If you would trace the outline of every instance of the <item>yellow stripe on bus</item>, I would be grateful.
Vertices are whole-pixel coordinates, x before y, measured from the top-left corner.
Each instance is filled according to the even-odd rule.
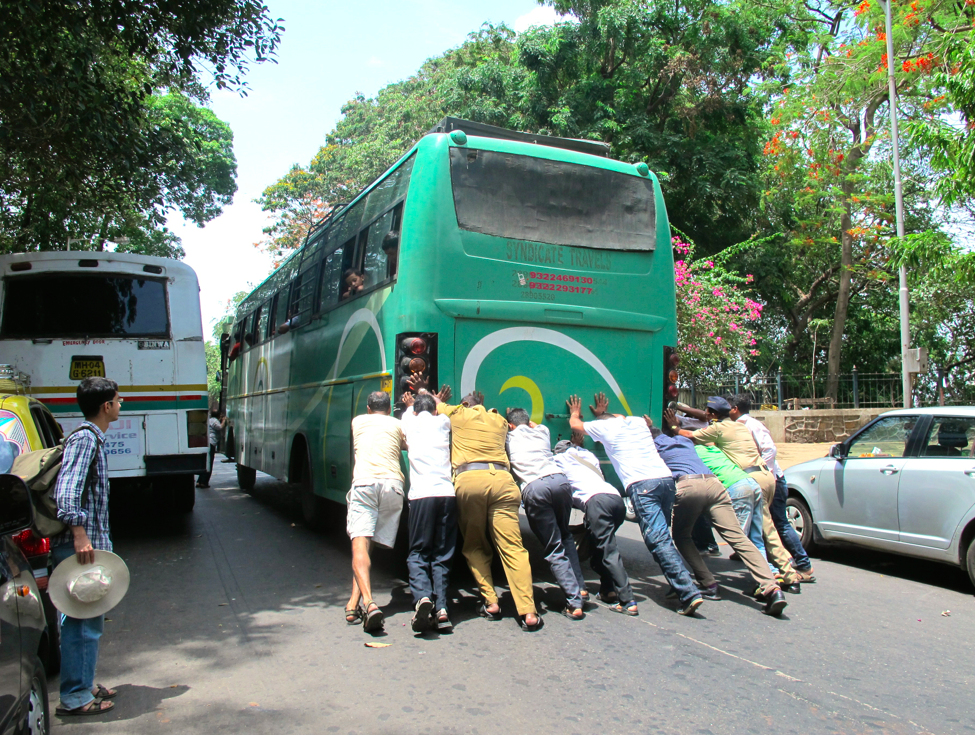
[[[204,392],[208,390],[207,384],[194,384],[190,385],[141,385],[131,386],[119,385],[119,393],[144,392],[184,392],[188,391],[199,392]],[[77,386],[51,386],[47,387],[31,387],[31,394],[44,394],[75,393],[77,390]]]

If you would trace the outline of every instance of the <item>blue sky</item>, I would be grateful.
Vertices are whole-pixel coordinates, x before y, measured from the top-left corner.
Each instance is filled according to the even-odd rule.
[[[246,97],[224,92],[214,93],[211,108],[234,130],[238,190],[233,205],[202,229],[174,217],[170,223],[183,242],[187,261],[200,277],[204,332],[208,337],[214,321],[222,315],[231,296],[260,282],[269,272],[271,260],[255,247],[268,220],[253,200],[294,164],[307,165],[339,118],[342,105],[358,92],[373,97],[384,85],[409,77],[427,59],[458,45],[484,22],[505,23],[520,31],[532,25],[550,24],[556,17],[553,10],[530,0],[497,0],[483,6],[439,0],[380,0],[366,5],[302,0],[268,0],[272,15],[283,18],[284,32],[276,64],[253,65],[247,77],[251,89]]]

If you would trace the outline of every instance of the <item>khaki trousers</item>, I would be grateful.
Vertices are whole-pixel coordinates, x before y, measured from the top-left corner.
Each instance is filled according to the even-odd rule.
[[[496,550],[501,560],[518,614],[523,615],[536,612],[533,596],[532,577],[528,553],[523,545],[519,519],[519,508],[521,504],[521,494],[510,473],[500,470],[473,470],[461,473],[454,479],[460,530],[464,538],[463,552],[487,605],[498,602],[491,571],[493,550]]]
[[[699,585],[708,588],[717,582],[705,563],[692,538],[692,529],[698,517],[704,512],[709,512],[714,530],[737,552],[764,594],[780,589],[766,562],[755,546],[744,534],[733,508],[729,494],[717,478],[712,476],[703,478],[692,478],[682,477],[677,483],[677,491],[673,514],[673,535],[676,546],[692,570]]]
[[[772,520],[770,509],[775,495],[775,475],[766,469],[749,473],[749,477],[755,480],[762,489],[763,499],[763,533],[767,553],[782,575],[784,584],[791,584],[801,581],[791,565],[791,556],[784,546]]]

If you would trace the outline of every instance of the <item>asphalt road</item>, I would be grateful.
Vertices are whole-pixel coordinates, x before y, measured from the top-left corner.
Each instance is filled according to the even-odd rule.
[[[375,554],[372,586],[387,615],[387,635],[375,639],[344,623],[343,611],[350,585],[350,551],[340,523],[329,533],[315,533],[303,527],[292,488],[262,475],[252,497],[237,489],[232,464],[217,464],[209,490],[198,490],[196,510],[187,517],[167,517],[143,505],[113,497],[115,548],[128,562],[132,579],[129,593],[106,622],[97,681],[120,689],[115,711],[103,717],[54,720],[54,732],[87,733],[440,733],[589,735],[593,733],[975,733],[975,595],[961,570],[875,553],[837,548],[814,560],[818,581],[792,597],[783,619],[767,618],[743,593],[750,585],[739,565],[726,559],[709,559],[725,592],[722,602],[705,602],[696,618],[676,616],[660,574],[631,523],[621,531],[621,548],[638,595],[640,617],[630,618],[597,606],[579,623],[557,614],[563,601],[524,522],[545,627],[535,634],[522,633],[513,617],[494,623],[476,617],[472,581],[465,568],[455,573],[454,633],[415,638],[409,627],[411,608],[402,549]],[[509,595],[503,595],[502,612],[514,615]],[[57,700],[57,679],[51,680],[52,713]],[[364,646],[372,640],[390,644],[382,649]]]

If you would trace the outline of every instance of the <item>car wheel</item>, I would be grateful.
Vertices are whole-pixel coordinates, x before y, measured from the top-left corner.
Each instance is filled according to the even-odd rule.
[[[969,544],[966,556],[966,566],[971,582],[975,587],[975,537]]]
[[[256,483],[256,470],[242,465],[238,463],[236,467],[238,487],[245,492],[249,493],[253,491]]]
[[[811,553],[815,545],[813,529],[813,521],[811,513],[804,501],[797,497],[789,497],[786,502],[786,517],[795,530],[799,534],[802,545],[807,553]]]
[[[48,628],[47,649],[44,662],[45,671],[48,676],[53,676],[59,674],[61,666],[60,643],[60,614],[53,605],[46,591],[41,594],[43,607]]]
[[[48,694],[47,681],[43,665],[39,658],[34,655],[33,664],[33,669],[30,680],[30,687],[27,710],[27,719],[25,731],[28,735],[48,735],[50,728],[49,699]]]

